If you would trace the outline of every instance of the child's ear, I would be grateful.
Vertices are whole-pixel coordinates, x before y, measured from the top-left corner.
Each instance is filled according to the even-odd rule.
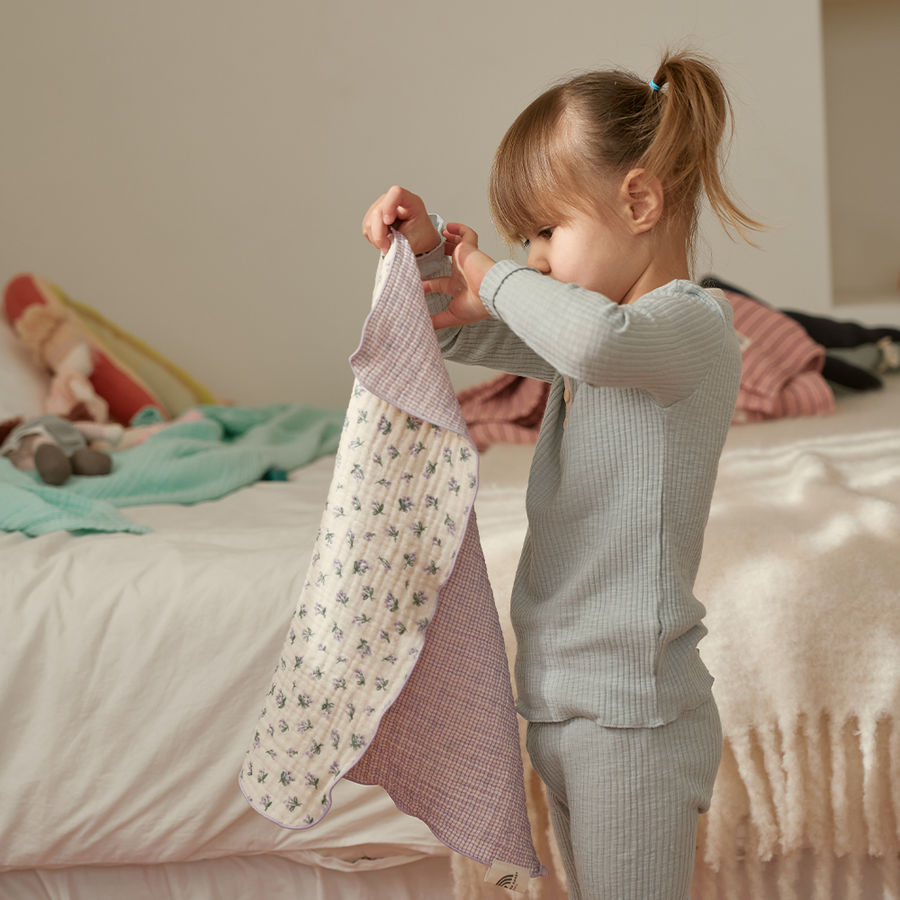
[[[627,223],[633,234],[641,234],[651,230],[661,218],[664,205],[664,196],[660,180],[643,169],[630,170],[623,180],[620,189],[620,201],[625,214]]]

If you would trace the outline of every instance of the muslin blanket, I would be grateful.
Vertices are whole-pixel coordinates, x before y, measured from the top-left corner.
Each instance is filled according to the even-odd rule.
[[[281,403],[258,408],[213,406],[199,407],[203,415],[193,420],[174,423],[135,447],[113,454],[113,473],[99,477],[73,477],[60,488],[44,484],[34,472],[18,471],[8,459],[0,457],[0,530],[22,532],[32,537],[57,531],[145,533],[148,529],[119,512],[119,507],[172,503],[188,504],[217,499],[258,480],[270,469],[290,470],[335,450],[344,415],[341,410],[321,409],[302,404]]]
[[[502,634],[479,543],[473,507],[478,481],[478,462],[434,336],[415,259],[405,239],[398,235],[378,274],[373,307],[352,363],[356,378],[337,455],[334,476],[304,586],[240,776],[241,789],[255,810],[288,828],[314,827],[331,806],[331,788],[341,778],[383,786],[402,810],[423,820],[450,848],[491,867],[497,883],[523,890],[529,878],[541,874],[528,825],[517,725]]]

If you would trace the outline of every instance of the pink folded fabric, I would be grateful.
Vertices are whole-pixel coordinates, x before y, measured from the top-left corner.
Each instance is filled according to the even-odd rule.
[[[829,414],[835,411],[833,392],[821,373],[826,350],[813,340],[799,324],[777,310],[735,291],[724,290],[724,294],[734,310],[734,328],[742,337],[742,372],[734,422],[746,422],[792,416]]]
[[[480,452],[497,443],[520,444],[536,444],[550,387],[548,383],[529,378],[503,373],[490,380],[459,392],[457,396],[472,440]]]

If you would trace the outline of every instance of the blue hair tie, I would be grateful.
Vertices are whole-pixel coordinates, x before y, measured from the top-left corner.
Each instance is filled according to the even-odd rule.
[[[653,91],[657,91],[657,93],[660,89],[660,86],[656,84],[653,80],[649,80],[649,86],[651,87]]]

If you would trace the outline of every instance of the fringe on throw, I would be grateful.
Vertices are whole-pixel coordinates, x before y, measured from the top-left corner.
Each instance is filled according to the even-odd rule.
[[[824,715],[815,720],[802,716],[790,722],[728,735],[711,808],[701,819],[692,900],[800,900],[798,881],[813,887],[803,891],[802,900],[857,900],[863,896],[900,900],[900,726],[891,716],[872,721],[857,719],[841,722]]]

